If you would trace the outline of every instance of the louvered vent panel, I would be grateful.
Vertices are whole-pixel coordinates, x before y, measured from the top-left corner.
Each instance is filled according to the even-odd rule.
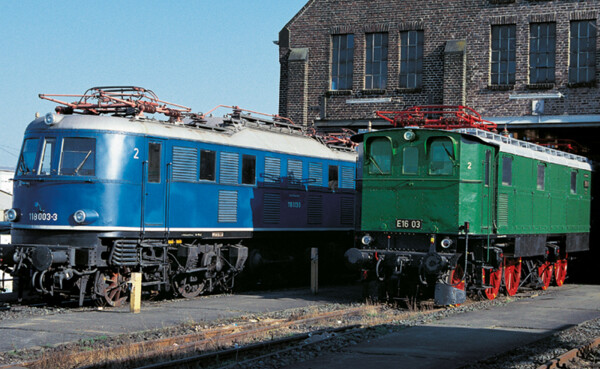
[[[507,194],[502,193],[498,195],[498,226],[501,227],[507,227],[508,225],[508,194]]]
[[[355,188],[354,173],[355,173],[353,168],[351,167],[346,167],[342,166],[341,171],[341,179],[340,188],[353,189]]]
[[[323,216],[323,195],[310,195],[308,198],[308,224],[321,224]]]
[[[309,163],[309,185],[316,186],[322,186],[323,180],[323,170],[322,163]]]
[[[264,179],[265,177],[264,183],[267,185],[275,185],[280,183],[281,169],[281,164],[279,158],[265,157],[265,172]]]
[[[218,220],[218,222],[223,223],[233,223],[237,222],[237,207],[238,195],[237,191],[232,191],[221,190],[219,193]]]
[[[172,177],[174,181],[197,181],[198,159],[198,151],[194,148],[173,146]]]
[[[220,183],[229,184],[238,184],[238,173],[239,161],[238,154],[234,153],[220,152]]]
[[[302,175],[303,165],[302,161],[297,160],[293,160],[289,159],[288,162],[288,181],[291,186],[300,186],[302,183]]]
[[[341,224],[347,224],[349,225],[354,224],[354,198],[352,197],[342,197],[341,200]]]
[[[263,197],[263,207],[264,212],[263,217],[265,223],[276,224],[280,223],[280,218],[281,198],[280,194],[276,193],[265,193]]]

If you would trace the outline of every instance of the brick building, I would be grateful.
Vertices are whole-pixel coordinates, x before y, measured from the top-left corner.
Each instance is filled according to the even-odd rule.
[[[291,118],[296,122],[326,128],[337,127],[364,128],[370,121],[376,126],[385,124],[374,116],[375,110],[397,110],[415,105],[468,105],[482,114],[485,118],[504,125],[517,136],[531,138],[573,138],[592,150],[583,153],[595,157],[600,151],[595,133],[600,123],[600,89],[597,83],[600,74],[597,30],[600,1],[550,0],[310,0],[280,32],[278,45],[281,67],[280,94],[280,114]]]

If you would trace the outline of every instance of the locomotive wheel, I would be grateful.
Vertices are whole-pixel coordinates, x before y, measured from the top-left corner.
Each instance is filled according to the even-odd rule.
[[[567,271],[567,260],[565,257],[564,259],[560,259],[555,262],[554,265],[554,272],[555,282],[557,286],[562,286],[564,283],[566,279]]]
[[[541,285],[542,290],[546,290],[549,286],[552,280],[553,276],[553,264],[547,261],[542,264],[542,265],[538,267],[538,274],[542,282],[542,287]]]
[[[205,291],[205,285],[204,280],[200,281],[197,275],[189,274],[181,274],[183,275],[176,276],[173,282],[175,292],[181,296],[185,298],[193,298],[198,296]]]
[[[521,276],[521,259],[519,258],[517,259],[505,259],[504,264],[504,281],[506,292],[509,296],[514,296],[517,292],[519,288]]]
[[[457,265],[456,268],[450,271],[449,281],[451,285],[458,289],[463,290],[465,290],[465,282],[463,278],[463,274],[464,274],[462,267],[459,265]]]
[[[127,281],[121,274],[110,271],[96,273],[96,276],[94,286],[94,290],[95,294],[94,299],[97,305],[102,306],[106,306],[119,307],[128,298],[127,287]]]
[[[498,295],[502,280],[502,275],[503,269],[500,267],[496,269],[489,272],[489,280],[487,284],[492,287],[484,289],[484,293],[485,297],[489,300],[494,300]],[[485,268],[483,271],[485,277]]]

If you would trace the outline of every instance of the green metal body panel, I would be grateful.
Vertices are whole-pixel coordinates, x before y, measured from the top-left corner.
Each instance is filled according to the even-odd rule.
[[[470,223],[470,234],[474,236],[503,235],[589,233],[591,175],[589,171],[519,155],[502,152],[500,146],[483,141],[472,135],[446,131],[422,129],[391,129],[364,134],[364,161],[362,179],[362,206],[361,231],[438,234],[458,234],[465,221]],[[415,171],[407,173],[407,149],[418,153],[418,164]],[[512,160],[512,180],[510,184],[503,184],[504,160]],[[433,163],[435,155],[441,160],[446,162],[441,170],[446,172],[440,175]],[[538,189],[538,166],[544,166],[543,189]],[[572,193],[571,172],[576,172],[576,191]],[[412,141],[405,139],[404,135],[409,130],[416,135]],[[442,142],[436,154],[433,146],[436,141]],[[385,140],[389,140],[391,150],[387,151]],[[390,155],[390,163],[386,162],[386,152]],[[374,149],[373,145],[382,146]]]

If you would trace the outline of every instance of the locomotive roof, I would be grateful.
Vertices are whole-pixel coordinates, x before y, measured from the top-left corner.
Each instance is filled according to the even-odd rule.
[[[475,137],[481,141],[498,147],[500,151],[523,157],[531,158],[546,162],[553,163],[579,169],[592,171],[591,161],[585,157],[557,150],[539,145],[529,142],[520,140],[483,130],[474,128],[459,128],[451,131]],[[409,129],[439,131],[441,130],[416,127],[406,127],[402,129]],[[356,142],[362,142],[362,137],[364,134],[357,135],[351,139]],[[398,130],[398,128],[392,128],[388,129],[380,130],[373,132],[381,132]]]
[[[356,152],[336,150],[308,136],[296,133],[292,134],[281,131],[256,128],[251,125],[236,124],[228,129],[220,129],[216,126],[205,129],[183,124],[173,124],[152,119],[142,119],[107,116],[85,115],[62,115],[59,122],[51,126],[45,125],[43,116],[30,123],[27,130],[88,130],[125,133],[174,139],[179,139],[255,149],[297,155],[355,162]]]

